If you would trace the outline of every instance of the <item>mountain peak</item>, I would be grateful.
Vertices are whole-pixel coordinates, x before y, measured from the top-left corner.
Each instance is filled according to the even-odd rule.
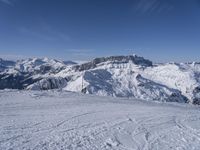
[[[81,71],[90,69],[94,68],[99,64],[106,62],[117,63],[128,63],[130,62],[134,64],[146,67],[152,66],[152,62],[149,60],[145,59],[142,57],[135,55],[130,55],[126,56],[120,55],[122,56],[112,56],[106,57],[96,58],[89,62],[79,65],[77,65],[75,66],[75,70],[77,70]]]

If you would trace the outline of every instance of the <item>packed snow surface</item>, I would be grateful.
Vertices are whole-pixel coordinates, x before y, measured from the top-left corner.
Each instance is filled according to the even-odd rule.
[[[180,150],[200,150],[200,111],[199,106],[194,106],[187,104],[153,102],[134,99],[106,97],[100,97],[93,95],[84,95],[77,93],[57,91],[0,91],[0,150],[33,150],[66,150],[122,150],[167,150],[171,149]]]

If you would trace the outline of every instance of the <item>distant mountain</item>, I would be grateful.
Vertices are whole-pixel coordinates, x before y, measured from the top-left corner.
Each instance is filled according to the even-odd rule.
[[[64,61],[62,62],[66,65],[74,65],[78,63],[71,61],[70,61]]]
[[[3,70],[0,74],[0,89],[10,88],[13,89],[25,89],[30,85],[43,79],[45,79],[54,75],[67,67],[69,65],[67,65],[60,61],[53,59],[44,58],[42,59],[38,58],[34,58],[32,59],[20,60],[16,62],[14,66],[8,68]],[[55,87],[58,88],[57,86],[52,86],[51,88]]]
[[[154,64],[151,61],[135,55],[128,56],[114,56],[98,58],[86,63],[80,64],[76,64],[72,62],[64,62],[52,59],[45,58],[41,59],[37,58],[31,59],[21,60],[8,66],[1,70],[0,75],[0,89],[10,88],[15,89],[41,90],[56,89],[58,88],[69,91],[81,92],[82,90],[86,93],[104,96],[125,97],[132,97],[150,100],[176,102],[187,102],[196,104],[200,104],[200,63],[195,62],[193,63],[176,63]]]
[[[144,57],[139,57],[135,55],[136,56],[129,55],[131,56],[114,56],[98,58],[95,58],[93,61],[79,65],[75,66],[74,69],[77,70],[82,71],[91,69],[96,68],[99,64],[107,62],[112,62],[114,64],[120,64],[118,65],[123,64],[121,65],[126,64],[130,62],[136,65],[144,66],[145,67],[152,66],[152,62],[143,58]]]
[[[15,63],[14,61],[3,60],[1,57],[0,60],[0,71],[4,71],[6,69],[10,67],[12,67],[16,64]]]

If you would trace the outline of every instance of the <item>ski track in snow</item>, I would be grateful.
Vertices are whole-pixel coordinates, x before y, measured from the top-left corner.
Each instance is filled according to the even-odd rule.
[[[160,103],[150,102],[133,99],[123,99],[107,97],[100,97],[92,95],[84,95],[76,93],[53,91],[45,91],[41,92],[37,91],[0,91],[0,149],[3,150],[62,150],[117,150],[166,150],[170,149],[183,150],[200,150],[200,111],[198,106],[192,106],[188,104],[168,103]]]

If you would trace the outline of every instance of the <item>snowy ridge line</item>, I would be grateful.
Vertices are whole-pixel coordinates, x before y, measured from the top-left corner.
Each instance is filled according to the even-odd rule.
[[[136,55],[131,55],[129,56],[114,56],[98,58],[86,63],[80,64],[76,64],[70,61],[59,61],[54,59],[42,58],[44,59],[37,58],[22,60],[16,62],[0,60],[0,89],[14,89],[39,90],[60,89],[68,91],[79,92],[83,91],[84,93],[102,96],[123,97],[129,97],[156,101],[200,104],[200,63],[195,62],[191,63],[177,63],[153,64],[151,61]]]

